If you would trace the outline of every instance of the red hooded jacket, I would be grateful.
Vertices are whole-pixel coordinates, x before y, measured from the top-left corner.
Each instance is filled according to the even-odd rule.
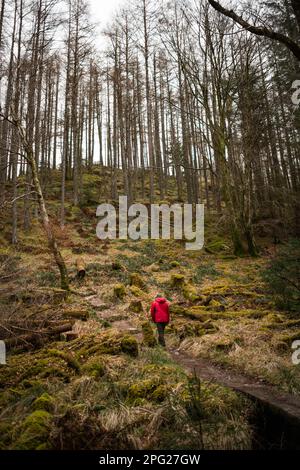
[[[170,318],[169,309],[169,305],[166,300],[165,298],[156,298],[154,302],[151,305],[151,314],[153,322],[158,323],[169,323]]]

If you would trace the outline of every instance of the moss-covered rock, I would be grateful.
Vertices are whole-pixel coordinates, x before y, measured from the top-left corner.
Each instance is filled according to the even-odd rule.
[[[151,398],[153,393],[159,385],[159,381],[157,377],[154,378],[146,379],[137,383],[133,384],[132,385],[128,387],[128,390],[127,395],[130,400],[134,400],[138,398],[152,399]]]
[[[104,376],[106,372],[106,370],[101,358],[97,357],[93,357],[93,358],[87,361],[82,368],[82,371],[87,374],[96,379],[98,379]]]
[[[128,335],[126,336],[124,336],[121,341],[121,351],[131,356],[136,357],[138,356],[138,343],[135,337]]]
[[[130,312],[138,313],[143,312],[143,306],[141,301],[139,300],[134,300],[130,302],[129,309]]]
[[[158,272],[162,269],[161,268],[158,264],[154,263],[148,267],[148,271],[151,272]]]
[[[173,259],[170,263],[171,268],[175,268],[180,267],[180,263],[178,261],[174,260]]]
[[[147,321],[143,322],[142,324],[143,342],[146,346],[151,347],[155,347],[157,344],[157,342],[155,338],[151,324]]]
[[[143,290],[146,290],[147,288],[146,284],[140,275],[141,274],[135,273],[131,273],[130,276],[130,284],[131,286],[135,286]]]
[[[42,410],[50,412],[53,412],[55,402],[53,397],[49,395],[49,394],[45,392],[41,396],[34,400],[32,407],[35,410]]]
[[[176,289],[181,288],[183,287],[185,283],[185,279],[184,275],[180,274],[173,274],[171,277],[171,286]]]
[[[46,444],[48,446],[47,442],[49,437],[50,430],[53,417],[50,413],[44,410],[36,410],[28,416],[21,425],[20,429],[20,433],[14,445],[13,444],[13,449],[18,450],[37,450],[41,446]]]
[[[138,287],[134,285],[130,286],[130,292],[136,297],[138,297],[143,298],[145,295],[145,293]]]
[[[117,298],[121,300],[125,297],[126,293],[126,289],[124,285],[125,284],[118,283],[120,284],[116,284],[113,289],[114,295]]]
[[[156,374],[150,377],[130,385],[127,389],[127,399],[130,403],[134,403],[135,405],[143,403],[144,400],[148,401],[158,403],[162,402],[169,396],[171,387],[170,384],[164,383],[164,378],[159,375],[160,370],[156,368]]]

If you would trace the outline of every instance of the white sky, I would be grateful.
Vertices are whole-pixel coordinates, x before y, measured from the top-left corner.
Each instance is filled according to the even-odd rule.
[[[115,12],[119,10],[121,7],[127,3],[126,0],[89,0],[90,5],[91,17],[92,21],[97,24],[96,30],[97,36],[97,44],[102,43],[101,36],[101,32],[110,21],[113,17]]]

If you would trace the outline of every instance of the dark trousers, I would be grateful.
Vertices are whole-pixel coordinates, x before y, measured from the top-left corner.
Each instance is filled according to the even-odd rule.
[[[158,334],[158,341],[161,346],[165,346],[165,344],[164,331],[167,324],[168,323],[164,323],[160,322],[161,323],[156,323]]]

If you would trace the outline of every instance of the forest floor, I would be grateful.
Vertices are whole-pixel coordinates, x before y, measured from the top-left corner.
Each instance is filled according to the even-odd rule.
[[[71,293],[67,296],[60,291],[58,274],[46,245],[41,227],[35,222],[30,232],[21,234],[16,248],[10,246],[4,229],[0,258],[4,270],[0,274],[1,303],[0,333],[8,338],[19,330],[23,333],[31,333],[34,322],[38,322],[37,336],[43,326],[71,320],[76,338],[67,342],[64,334],[30,348],[26,344],[8,354],[7,366],[1,366],[0,390],[0,449],[111,449],[116,448],[167,449],[247,449],[255,447],[269,447],[273,444],[258,442],[262,436],[257,408],[266,402],[282,410],[288,416],[299,419],[300,366],[293,365],[291,343],[300,337],[300,320],[294,314],[278,310],[272,298],[267,292],[261,274],[268,263],[272,249],[267,242],[259,258],[235,258],[225,234],[220,234],[219,222],[215,216],[207,217],[205,249],[198,252],[187,252],[182,242],[171,240],[142,241],[118,240],[105,243],[98,240],[95,234],[96,220],[94,207],[73,208],[70,204],[66,209],[66,225],[63,231],[56,221],[57,198],[52,194],[48,199],[52,223],[71,277]],[[171,322],[166,331],[167,351],[156,345],[154,328],[146,318],[150,303],[158,292],[171,302]],[[77,259],[86,267],[86,277],[80,281],[76,276]],[[282,435],[278,447],[288,445]],[[284,422],[286,436],[291,438]]]

